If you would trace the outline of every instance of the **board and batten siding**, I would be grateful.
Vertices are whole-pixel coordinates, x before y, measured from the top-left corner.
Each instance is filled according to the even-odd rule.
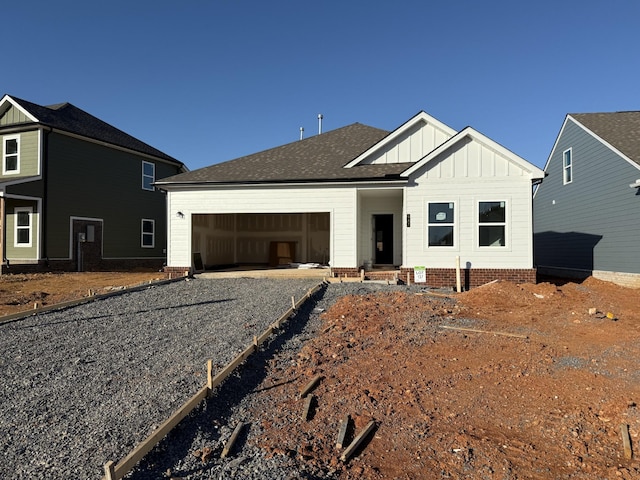
[[[462,268],[484,268],[529,269],[533,267],[532,236],[532,199],[531,178],[521,167],[490,148],[473,140],[466,139],[442,153],[412,175],[409,186],[405,190],[405,213],[410,215],[412,225],[403,227],[406,249],[405,267],[424,266],[428,268],[453,268],[459,255]],[[506,206],[506,245],[502,247],[479,247],[478,207],[481,201],[504,201]],[[453,202],[455,206],[454,247],[428,247],[428,202]]]
[[[32,122],[32,120],[28,117],[19,109],[12,105],[7,110],[4,114],[0,116],[0,126],[9,126],[18,124],[22,124]]]
[[[589,272],[594,271],[640,273],[640,196],[637,189],[628,187],[640,177],[640,169],[631,164],[569,118],[561,132],[546,167],[547,176],[536,192],[534,202],[535,262],[540,269],[548,267],[577,270]],[[572,152],[572,183],[563,184],[563,152],[570,148]]]
[[[423,122],[419,122],[392,142],[386,143],[381,150],[375,152],[360,163],[365,164],[379,164],[402,163],[415,162],[419,160],[439,145],[451,138],[451,134],[430,123]]]
[[[192,265],[192,215],[244,213],[330,213],[330,237],[331,267],[351,267],[357,264],[356,225],[356,213],[357,197],[356,190],[352,186],[323,188],[311,187],[262,186],[258,187],[245,186],[236,188],[220,187],[214,189],[172,190],[168,191],[168,226],[171,237],[168,250],[168,267],[186,267]]]

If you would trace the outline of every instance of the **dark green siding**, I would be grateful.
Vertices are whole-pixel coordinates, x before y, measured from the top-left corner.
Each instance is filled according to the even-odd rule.
[[[47,217],[47,249],[49,258],[67,258],[69,254],[69,239],[70,217],[98,218],[104,221],[103,258],[144,258],[165,257],[166,233],[165,195],[157,191],[146,191],[142,189],[142,160],[156,163],[156,177],[172,175],[178,173],[177,167],[165,165],[130,153],[117,150],[64,135],[52,133],[49,137],[48,160],[44,174],[47,178],[45,210]],[[155,219],[156,235],[154,248],[141,248],[141,218]]]
[[[575,124],[572,120],[567,120],[546,169],[547,175],[534,197],[534,253],[536,265],[540,267],[557,267],[574,269],[640,273],[640,195],[637,188],[629,188],[640,176],[640,170]],[[563,186],[562,161],[563,151],[572,147],[573,181]]]

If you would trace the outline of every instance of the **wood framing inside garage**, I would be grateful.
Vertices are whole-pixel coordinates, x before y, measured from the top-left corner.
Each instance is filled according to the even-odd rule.
[[[212,268],[225,265],[268,265],[275,266],[291,263],[312,263],[327,264],[330,257],[330,214],[326,211],[312,213],[238,213],[224,214],[192,214],[192,250],[194,257],[199,254],[204,268]]]

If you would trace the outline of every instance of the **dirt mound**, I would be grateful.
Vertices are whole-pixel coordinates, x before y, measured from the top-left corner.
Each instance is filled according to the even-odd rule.
[[[559,286],[549,283],[535,285],[495,282],[449,299],[424,294],[396,293],[345,297],[325,314],[323,334],[309,341],[299,355],[296,364],[285,370],[274,368],[265,381],[264,400],[272,408],[255,413],[265,431],[256,442],[272,454],[285,454],[317,465],[344,479],[367,478],[467,478],[471,479],[536,478],[638,478],[640,468],[634,460],[624,459],[620,425],[627,425],[634,443],[640,431],[640,389],[636,365],[640,356],[636,294],[610,284],[590,279],[582,284],[569,283]],[[372,419],[377,427],[353,458],[343,463],[339,458],[343,451],[335,447],[340,424],[348,413],[351,419],[346,444]],[[302,419],[304,400],[299,398],[299,391],[317,374],[323,378],[312,393],[315,397],[309,420]],[[616,313],[615,320],[601,313],[613,309]]]

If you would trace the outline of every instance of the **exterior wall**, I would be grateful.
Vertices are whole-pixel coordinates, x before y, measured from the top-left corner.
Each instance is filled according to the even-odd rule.
[[[432,160],[410,178],[410,183],[405,190],[405,214],[410,215],[410,227],[404,226],[405,252],[404,267],[411,268],[418,266],[447,269],[455,268],[457,255],[463,269],[524,269],[533,269],[532,235],[532,200],[531,179],[519,166],[491,149],[477,142],[468,140],[442,153],[440,157]],[[479,247],[478,209],[480,201],[504,201],[506,206],[506,246]],[[453,202],[455,210],[454,247],[428,246],[428,202]]]
[[[393,240],[394,256],[394,265],[400,265],[402,262],[402,221],[403,205],[402,190],[398,189],[375,189],[365,190],[361,189],[358,193],[358,265],[363,265],[368,261],[374,261],[374,253],[373,248],[374,244],[373,233],[373,215],[380,214],[394,214],[394,236]]]
[[[481,269],[461,269],[461,287],[466,290],[480,286],[492,281],[497,280],[508,281],[516,283],[536,283],[536,269]],[[441,269],[436,268],[434,269],[426,269],[426,281],[424,285],[436,288],[457,288],[456,270],[443,268]],[[415,283],[414,271],[411,269],[402,269],[399,276],[400,280],[406,282],[408,278],[411,283]]]
[[[32,121],[21,111],[12,105],[0,118],[0,126],[5,126],[23,123],[27,123]]]
[[[400,137],[393,142],[385,144],[384,148],[367,158],[362,164],[382,164],[395,163],[416,162],[439,145],[451,138],[450,134],[430,123],[420,122]]]
[[[104,223],[103,240],[103,255],[106,259],[119,260],[144,258],[149,259],[164,259],[166,246],[166,199],[163,192],[142,190],[142,160],[156,164],[156,180],[177,173],[177,167],[136,155],[60,134],[49,133],[48,159],[44,174],[46,179],[46,203],[47,257],[52,260],[63,260],[73,257],[72,240],[70,236],[71,217],[102,219]],[[141,243],[141,219],[150,219],[155,221],[155,244],[153,248],[142,248]]]
[[[200,189],[168,191],[168,219],[171,236],[168,253],[168,266],[183,268],[192,266],[192,216],[200,214],[237,214],[320,213],[330,213],[330,265],[337,267],[352,267],[357,265],[356,218],[357,194],[353,186],[318,187],[266,186],[245,186],[237,188]]]
[[[35,176],[40,174],[40,142],[41,130],[33,130],[24,132],[0,135],[0,181],[7,181],[16,180],[25,177]],[[14,137],[19,135],[19,170],[17,173],[3,174],[2,160],[4,157],[4,137]]]
[[[634,183],[640,176],[639,169],[617,154],[572,121],[568,119],[559,136],[545,169],[547,176],[535,193],[534,202],[535,261],[541,273],[553,273],[552,268],[588,272],[598,271],[605,272],[640,273],[640,197],[639,190],[630,188],[629,184]],[[572,148],[572,183],[563,184],[563,151]]]

